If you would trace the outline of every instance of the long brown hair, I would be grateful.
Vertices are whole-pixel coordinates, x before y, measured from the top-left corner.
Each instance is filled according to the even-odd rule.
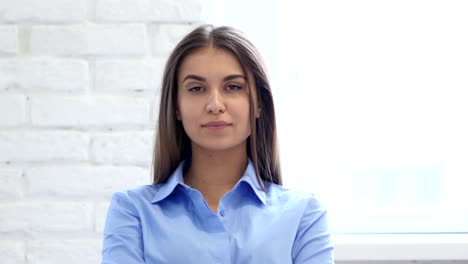
[[[154,184],[165,182],[177,167],[182,160],[191,159],[191,142],[184,130],[181,122],[177,120],[176,114],[178,83],[177,79],[180,66],[186,56],[201,48],[212,47],[223,49],[229,52],[237,58],[245,74],[248,71],[252,73],[258,98],[258,105],[261,110],[260,116],[256,118],[254,108],[250,107],[251,134],[247,143],[247,153],[254,166],[259,184],[264,188],[263,180],[282,185],[278,148],[275,112],[271,89],[264,62],[255,46],[239,31],[230,27],[215,27],[211,25],[201,25],[195,29],[181,40],[172,52],[166,64],[163,76],[159,115],[153,160]],[[249,93],[250,106],[254,105],[252,93]]]

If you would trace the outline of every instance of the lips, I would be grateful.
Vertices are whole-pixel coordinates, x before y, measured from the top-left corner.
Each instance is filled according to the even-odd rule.
[[[217,129],[226,127],[231,125],[233,124],[222,121],[213,121],[206,123],[201,126],[204,127],[213,129]]]

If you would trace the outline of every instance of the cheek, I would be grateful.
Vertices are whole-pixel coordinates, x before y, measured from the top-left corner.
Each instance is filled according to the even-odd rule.
[[[195,120],[195,118],[197,114],[196,107],[193,103],[187,102],[182,100],[182,101],[179,102],[178,113],[179,116],[181,121],[185,124],[183,125],[188,125],[191,121]]]
[[[187,109],[186,111],[187,105],[186,99],[185,101],[184,98],[179,95],[177,99],[177,112],[179,117],[182,118],[186,115]]]

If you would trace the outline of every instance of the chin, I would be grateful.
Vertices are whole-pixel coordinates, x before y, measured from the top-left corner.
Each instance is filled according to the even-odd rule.
[[[235,149],[240,147],[244,147],[245,149],[245,141],[239,142],[221,142],[217,141],[219,142],[205,142],[200,144],[196,144],[199,148],[210,151],[226,151]]]

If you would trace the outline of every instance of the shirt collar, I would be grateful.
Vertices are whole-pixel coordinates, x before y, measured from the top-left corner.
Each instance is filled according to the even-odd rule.
[[[158,184],[160,188],[153,198],[152,203],[156,203],[164,199],[171,194],[178,185],[186,185],[184,184],[183,175],[183,171],[185,163],[185,161],[182,161],[176,169],[170,176],[166,182],[164,183]]]
[[[265,192],[260,185],[257,179],[254,166],[252,161],[248,158],[248,164],[243,176],[241,178],[239,182],[244,182],[248,184],[254,192],[260,201],[265,205],[266,205],[266,194]],[[262,183],[265,184],[265,182]]]
[[[159,184],[160,187],[158,192],[155,195],[151,203],[156,203],[164,199],[170,195],[176,188],[179,185],[189,188],[184,182],[183,177],[183,172],[186,161],[182,161],[177,168],[171,175],[168,179],[166,183]],[[266,195],[259,183],[257,179],[254,167],[252,161],[248,158],[248,164],[246,169],[238,184],[244,182],[248,184],[262,203],[266,206]]]

